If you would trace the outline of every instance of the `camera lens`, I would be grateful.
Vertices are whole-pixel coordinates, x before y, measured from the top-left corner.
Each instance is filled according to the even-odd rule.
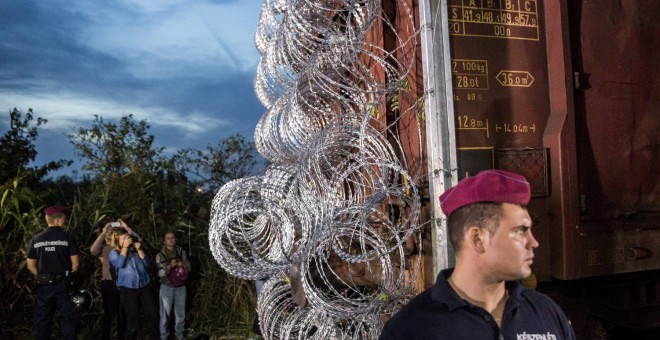
[[[135,242],[139,242],[139,240],[134,238],[130,236],[129,237],[130,243],[128,247],[129,249],[134,250],[135,250]]]

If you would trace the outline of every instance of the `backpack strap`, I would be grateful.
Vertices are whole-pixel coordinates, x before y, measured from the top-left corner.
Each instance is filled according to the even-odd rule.
[[[183,260],[182,257],[182,252],[183,252],[182,248],[179,247],[177,250],[177,258],[181,260]],[[162,251],[158,254],[160,254],[163,256],[164,260],[160,262],[163,263],[168,262],[169,260],[166,254]]]

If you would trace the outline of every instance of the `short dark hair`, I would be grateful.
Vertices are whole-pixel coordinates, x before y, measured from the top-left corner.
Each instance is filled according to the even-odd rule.
[[[479,202],[460,207],[451,213],[447,220],[448,237],[455,251],[458,252],[460,249],[464,234],[468,228],[475,225],[482,229],[485,228],[491,233],[495,232],[499,224],[502,210],[501,208],[503,203],[499,202]]]
[[[177,231],[173,229],[169,229],[165,230],[162,234],[162,236],[163,240],[166,236],[166,235],[171,233],[172,234],[177,238]]]

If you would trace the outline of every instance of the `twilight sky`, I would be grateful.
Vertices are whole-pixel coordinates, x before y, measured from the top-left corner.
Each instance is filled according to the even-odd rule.
[[[238,133],[251,140],[256,123],[265,111],[254,95],[253,82],[259,55],[254,46],[254,35],[263,1],[254,0],[126,0],[104,1],[62,0],[0,1],[0,135],[8,129],[9,111],[15,107],[24,112],[32,107],[36,117],[46,118],[49,123],[39,128],[37,164],[56,159],[70,159],[75,161],[74,166],[60,173],[67,174],[81,165],[66,137],[76,127],[90,127],[96,113],[108,121],[115,121],[124,114],[132,113],[137,119],[145,119],[151,126],[150,132],[155,135],[157,146],[165,146],[168,153],[187,147],[202,149],[209,144],[215,145],[219,139]]]

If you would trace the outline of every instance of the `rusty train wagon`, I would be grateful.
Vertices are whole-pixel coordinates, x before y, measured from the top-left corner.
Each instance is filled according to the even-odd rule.
[[[660,325],[660,98],[660,43],[660,1],[604,0],[599,1],[537,0],[407,0],[416,14],[419,27],[419,67],[413,77],[418,80],[419,93],[425,93],[425,155],[413,155],[428,162],[428,216],[436,216],[426,235],[433,245],[425,271],[424,287],[431,286],[438,269],[452,265],[452,252],[441,232],[445,226],[437,201],[439,194],[459,180],[484,169],[497,168],[517,172],[526,176],[532,184],[533,198],[529,207],[535,218],[535,235],[540,243],[533,270],[537,289],[550,295],[564,308],[580,338],[604,338],[621,330],[630,335],[637,329],[658,329]],[[383,12],[394,19],[398,6],[392,1],[383,1]]]

